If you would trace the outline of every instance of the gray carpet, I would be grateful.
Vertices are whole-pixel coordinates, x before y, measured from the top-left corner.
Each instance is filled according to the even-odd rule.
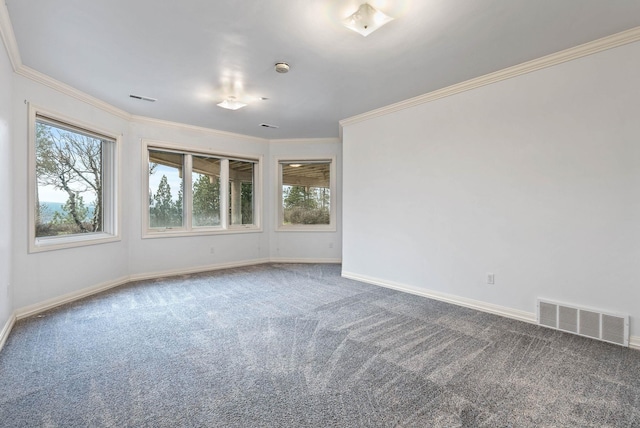
[[[180,426],[248,427],[491,427],[640,426],[640,352],[341,278],[339,265],[297,265],[273,264],[134,283],[17,323],[0,355],[0,425],[4,427],[47,426],[169,427]]]

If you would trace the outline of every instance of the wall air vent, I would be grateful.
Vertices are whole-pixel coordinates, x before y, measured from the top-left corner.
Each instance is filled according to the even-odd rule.
[[[629,316],[609,313],[597,310],[584,308],[572,305],[568,305],[556,302],[538,299],[537,306],[537,319],[539,325],[570,333],[624,346],[629,346]]]
[[[130,98],[152,102],[156,102],[157,100],[157,99],[145,96],[136,95],[134,94],[129,94]]]

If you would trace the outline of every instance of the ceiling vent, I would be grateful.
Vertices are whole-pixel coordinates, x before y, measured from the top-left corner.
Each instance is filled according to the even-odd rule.
[[[563,304],[546,300],[538,299],[537,308],[537,316],[538,324],[546,327],[587,337],[624,346],[628,346],[629,330],[629,316],[625,315],[606,313],[598,310],[582,308],[577,306]]]
[[[134,94],[129,94],[130,98],[147,101],[152,102],[156,102],[157,100],[157,99],[145,96],[136,95]]]
[[[266,128],[270,128],[277,129],[279,128],[279,126],[265,123],[261,123],[259,126]]]

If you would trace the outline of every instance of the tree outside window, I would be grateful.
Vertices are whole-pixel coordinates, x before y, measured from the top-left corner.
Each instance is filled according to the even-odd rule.
[[[331,192],[330,181],[331,163],[326,161],[303,162],[294,161],[280,162],[282,189],[281,187],[282,203],[282,225],[331,225]]]
[[[103,139],[61,125],[59,126],[44,119],[37,119],[35,133],[36,170],[35,237],[40,237],[92,233],[103,231],[103,146],[115,142]]]

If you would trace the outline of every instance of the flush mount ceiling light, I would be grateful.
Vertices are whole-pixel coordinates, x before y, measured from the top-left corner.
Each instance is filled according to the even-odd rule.
[[[246,106],[248,104],[237,101],[234,96],[230,96],[222,102],[218,104],[216,104],[220,107],[231,110],[237,110],[241,108]]]
[[[275,71],[279,73],[286,73],[289,71],[290,67],[286,62],[280,62],[275,64]]]
[[[343,25],[352,30],[357,32],[365,37],[367,36],[387,23],[393,20],[393,19],[382,12],[376,9],[366,2],[358,7],[358,10],[348,17],[343,20]]]

